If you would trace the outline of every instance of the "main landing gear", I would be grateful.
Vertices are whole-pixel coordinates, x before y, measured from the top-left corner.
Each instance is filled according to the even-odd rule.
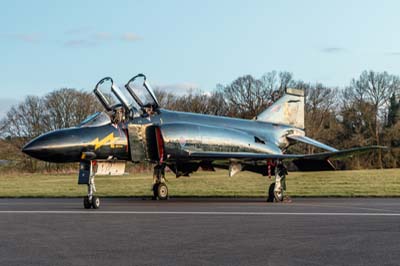
[[[277,160],[275,167],[275,182],[270,185],[268,191],[268,197],[267,201],[270,202],[274,202],[274,201],[278,202],[282,202],[284,199],[284,192],[286,189],[286,184],[285,180],[286,176],[288,173],[286,168],[280,160]]]
[[[100,206],[100,201],[99,197],[93,195],[96,191],[94,179],[95,176],[95,172],[93,168],[96,167],[96,161],[83,161],[80,163],[80,167],[78,180],[78,184],[86,184],[88,187],[88,193],[86,197],[85,196],[83,200],[84,208],[87,209],[91,209],[89,208],[98,209]]]
[[[164,164],[158,164],[154,167],[153,176],[153,189],[152,187],[153,195],[153,200],[167,200],[168,198],[168,188],[166,184],[165,183],[165,169],[166,165]]]

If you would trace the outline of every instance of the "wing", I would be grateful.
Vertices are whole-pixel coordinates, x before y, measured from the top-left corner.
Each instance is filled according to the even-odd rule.
[[[274,154],[254,153],[240,152],[242,153],[216,152],[195,152],[187,151],[190,158],[198,160],[224,160],[235,159],[247,161],[263,160],[272,159],[294,160],[299,159],[317,160],[338,159],[347,158],[357,154],[367,153],[367,152],[380,149],[387,149],[387,147],[381,146],[367,146],[361,147],[348,149],[337,151],[326,152],[313,154]]]
[[[339,159],[350,158],[356,155],[360,154],[367,153],[374,150],[387,150],[388,148],[384,146],[378,146],[374,145],[376,146],[370,146],[360,147],[342,150],[340,150],[332,152],[328,152],[318,153],[314,154],[304,155],[303,159],[311,159],[318,160],[335,159],[333,160]]]
[[[288,135],[287,138],[291,140],[293,140],[307,144],[318,147],[319,148],[330,151],[330,152],[334,152],[338,151],[338,150],[332,147],[317,141],[308,137],[299,135]]]

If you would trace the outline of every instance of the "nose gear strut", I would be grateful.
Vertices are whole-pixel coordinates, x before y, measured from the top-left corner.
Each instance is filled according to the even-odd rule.
[[[88,188],[88,192],[86,198],[85,196],[83,200],[84,208],[87,209],[93,208],[97,210],[100,206],[100,201],[99,197],[93,195],[96,191],[94,179],[95,177],[95,172],[93,168],[96,167],[96,161],[81,161],[80,166],[78,181],[78,184],[87,184]]]

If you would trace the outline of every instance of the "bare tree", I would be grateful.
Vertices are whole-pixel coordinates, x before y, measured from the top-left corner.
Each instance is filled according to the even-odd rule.
[[[336,133],[338,133],[337,112],[336,114],[337,109],[338,89],[326,87],[319,83],[314,86],[307,86],[306,90],[305,111],[305,126],[307,135],[318,140],[329,143],[332,145],[338,144]],[[308,146],[308,153],[314,153],[314,147]]]
[[[17,150],[20,151],[24,144],[29,140],[45,132],[47,127],[43,127],[46,110],[44,100],[35,96],[28,96],[24,101],[16,106],[13,106],[7,113],[4,119],[0,123],[0,128],[3,136],[7,136],[7,142]],[[22,158],[22,163],[23,167],[32,170],[36,169],[37,161],[20,153],[20,157]]]
[[[46,95],[44,100],[46,105],[47,113],[47,125],[49,129],[53,130],[55,129],[66,128],[78,125],[83,119],[94,112],[102,109],[100,105],[93,95],[86,92],[80,91],[73,89],[64,88],[64,89],[57,90]]]
[[[385,109],[387,109],[388,103],[391,96],[394,92],[400,88],[400,80],[398,76],[391,75],[386,72],[381,73],[372,71],[364,71],[358,79],[353,79],[350,84],[349,88],[347,90],[348,96],[353,97],[353,99],[359,103],[368,102],[372,104],[373,110],[371,114],[374,120],[371,128],[371,132],[374,137],[376,145],[381,145],[380,134],[383,122],[385,118]],[[382,155],[380,149],[378,152],[378,165],[382,168]]]
[[[254,78],[250,75],[240,77],[235,80],[229,85],[224,88],[224,95],[228,102],[231,108],[235,113],[230,114],[236,116],[243,118],[253,118],[266,108],[267,104],[268,96],[270,95],[269,90],[265,88],[263,82]]]
[[[161,89],[156,89],[158,88],[154,89],[154,92],[162,108],[169,109],[173,109],[173,106],[177,98],[178,97],[174,94],[170,92],[167,92]]]
[[[14,137],[20,140],[17,145],[20,147],[25,140],[35,137],[41,134],[47,130],[43,125],[46,112],[45,104],[42,98],[34,96],[28,96],[24,101],[16,106],[14,106],[9,110],[4,118],[1,123],[1,127],[3,135],[10,136]]]
[[[210,114],[215,115],[224,116],[228,115],[229,109],[228,103],[226,101],[224,97],[224,93],[220,90],[216,90],[209,95],[208,100],[208,104],[207,113]]]
[[[294,81],[292,73],[286,71],[277,73],[276,71],[272,71],[267,73],[266,73],[262,76],[260,80],[261,80],[266,91],[268,96],[268,98],[272,100],[272,102],[283,95],[286,89],[290,87],[296,87],[298,83]]]

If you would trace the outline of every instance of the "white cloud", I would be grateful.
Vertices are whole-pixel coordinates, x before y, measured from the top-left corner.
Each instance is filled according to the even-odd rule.
[[[83,47],[94,46],[96,43],[92,41],[83,39],[73,39],[65,42],[64,45],[70,47]]]
[[[389,52],[385,53],[385,55],[392,56],[400,56],[400,52]]]
[[[65,30],[65,34],[70,35],[84,34],[89,32],[92,29],[89,27],[82,27],[78,28],[73,28],[66,31]]]
[[[153,85],[154,89],[158,89],[164,91],[168,93],[172,93],[176,95],[182,95],[186,94],[200,90],[199,85],[194,83],[186,82],[181,82],[183,83],[167,84],[161,84]]]
[[[17,38],[25,42],[31,42],[29,43],[40,41],[41,39],[41,35],[37,33],[33,33],[31,34],[22,34],[16,35]]]
[[[71,29],[64,32],[65,39],[61,41],[65,46],[72,47],[86,47],[93,46],[99,44],[105,44],[106,41],[119,41],[132,42],[137,41],[142,39],[141,37],[131,32],[119,33],[113,33],[105,31],[100,31],[96,32],[87,27],[83,27],[81,28]],[[26,43],[37,43],[43,40],[43,35],[39,33],[0,33],[0,39],[11,41],[18,41]]]
[[[139,37],[139,36],[135,34],[130,32],[125,32],[127,33],[122,34],[121,39],[125,41],[131,41],[129,42],[136,41],[137,41],[141,39],[141,37]]]
[[[113,36],[112,35],[110,32],[98,32],[94,34],[95,39],[100,40],[111,40]]]
[[[325,47],[327,48],[323,48],[321,51],[325,53],[333,54],[336,53],[340,53],[345,51],[347,50],[341,47]]]
[[[93,31],[89,31],[85,28],[81,29],[76,29],[65,32],[65,34],[70,35],[77,35],[76,37],[65,41],[63,45],[70,47],[86,47],[95,45],[99,44],[103,44],[107,41],[126,41],[131,42],[136,41],[142,39],[137,35],[131,32],[127,32],[117,37],[118,35],[110,32],[102,31],[97,32]]]
[[[42,40],[42,35],[38,33],[23,33],[19,34],[14,33],[16,34],[1,34],[0,37],[5,38],[3,39],[15,40],[27,43],[34,43]]]

